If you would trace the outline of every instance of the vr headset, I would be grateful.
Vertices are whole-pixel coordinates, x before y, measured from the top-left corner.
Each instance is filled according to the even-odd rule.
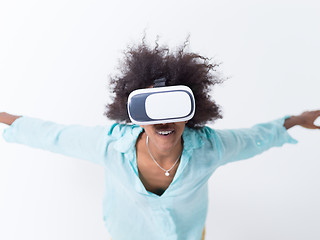
[[[194,115],[195,111],[195,100],[192,92],[190,88],[182,85],[174,86],[165,86],[165,78],[154,80],[154,88],[139,89],[130,93],[127,106],[130,119],[134,124],[143,125],[156,124],[187,121],[191,119]]]

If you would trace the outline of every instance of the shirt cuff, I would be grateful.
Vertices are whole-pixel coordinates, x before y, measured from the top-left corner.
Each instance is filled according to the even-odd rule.
[[[284,139],[287,143],[296,144],[299,142],[291,136],[288,132],[288,131],[284,126],[284,124],[285,120],[291,117],[290,115],[287,115],[282,118],[278,120],[280,122],[281,126],[281,128],[280,126],[282,133],[283,131],[283,135]]]
[[[22,117],[17,118],[10,126],[4,129],[2,135],[5,141],[10,142],[15,142],[15,136],[17,133],[18,127],[19,129],[20,122],[22,122],[24,121],[26,117],[22,116]]]

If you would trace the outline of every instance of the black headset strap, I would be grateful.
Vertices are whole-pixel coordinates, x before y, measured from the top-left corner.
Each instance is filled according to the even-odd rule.
[[[153,85],[154,89],[156,87],[164,87],[166,82],[166,78],[162,77],[164,78],[162,78],[154,80],[154,87]]]

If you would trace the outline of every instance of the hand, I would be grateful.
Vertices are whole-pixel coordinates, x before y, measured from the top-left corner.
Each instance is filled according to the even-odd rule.
[[[315,125],[314,123],[317,118],[320,117],[320,110],[315,110],[317,111],[306,111],[299,115],[295,116],[293,116],[285,120],[284,126],[287,130],[288,129],[296,125],[299,125],[305,128],[310,129],[320,129],[320,126]]]
[[[17,119],[21,117],[21,116],[12,115],[5,112],[0,112],[0,123],[4,123],[5,124],[10,125]]]
[[[300,118],[300,122],[299,125],[305,128],[310,129],[320,129],[320,126],[315,125],[314,123],[317,118],[320,117],[320,110],[316,110],[318,111],[308,111],[304,112],[298,116],[296,116]]]

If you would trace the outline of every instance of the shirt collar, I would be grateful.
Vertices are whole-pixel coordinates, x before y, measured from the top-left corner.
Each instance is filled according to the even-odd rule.
[[[128,152],[129,150],[133,150],[134,148],[138,137],[143,130],[144,129],[137,125],[127,125],[129,129],[116,141],[114,146],[117,151],[124,153]],[[191,155],[193,150],[197,148],[199,148],[203,145],[203,141],[198,132],[202,130],[197,130],[189,128],[186,126],[182,135],[183,139],[184,151],[185,151]]]
[[[127,125],[127,131],[124,132],[118,140],[116,140],[114,147],[117,151],[124,153],[128,152],[130,150],[134,149],[136,142],[137,139],[140,134],[143,130],[144,129],[137,125]]]
[[[190,128],[186,126],[182,135],[184,143],[184,150],[188,152],[192,152],[194,149],[202,147],[203,143],[203,139],[201,138],[199,133],[200,133],[201,130],[197,130]]]

